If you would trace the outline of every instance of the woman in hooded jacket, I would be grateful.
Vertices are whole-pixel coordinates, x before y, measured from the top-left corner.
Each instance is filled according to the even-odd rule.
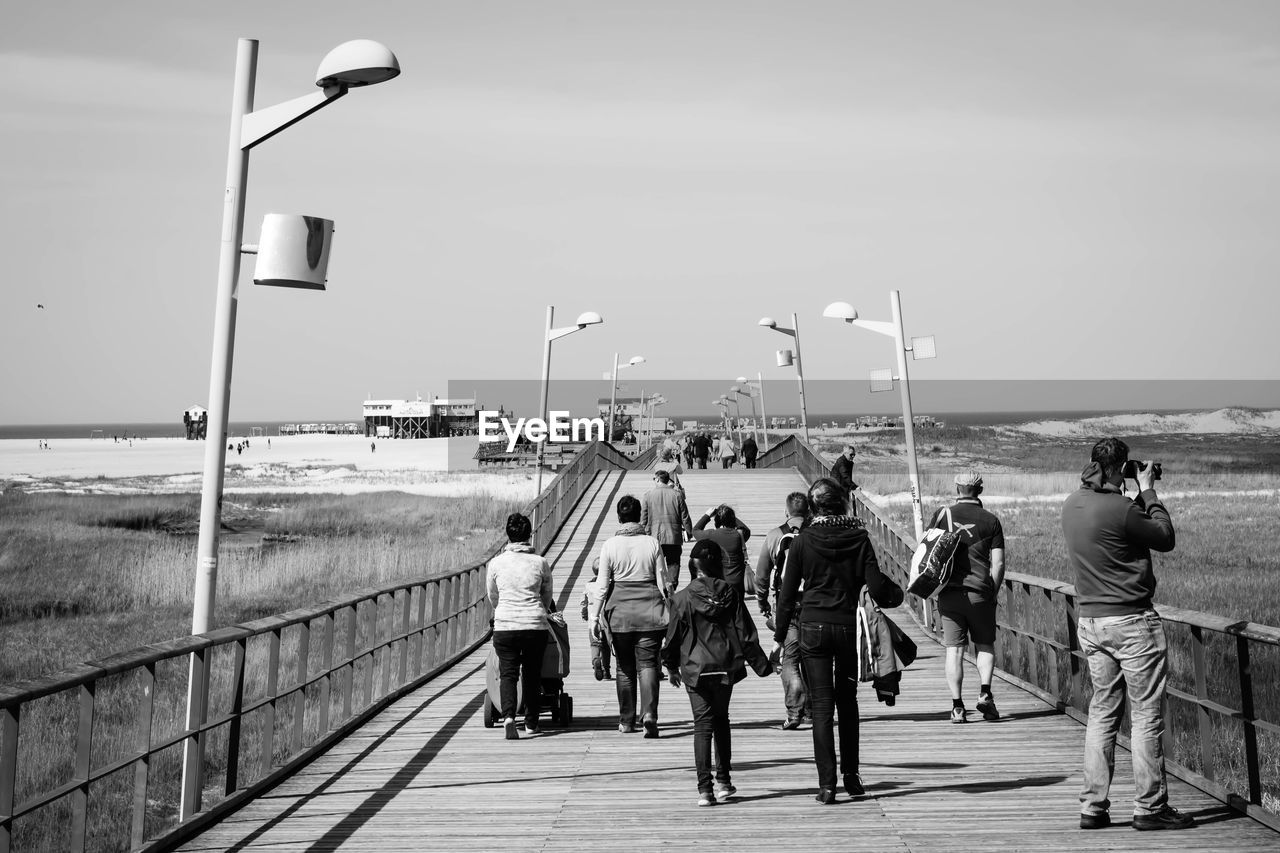
[[[733,685],[745,678],[748,663],[759,676],[768,676],[773,670],[758,641],[757,633],[740,593],[723,579],[721,548],[712,540],[699,541],[690,552],[690,566],[695,578],[671,598],[671,614],[661,657],[673,686],[684,684],[690,700],[694,724],[694,753],[700,806],[712,806],[726,801],[737,792],[731,778],[731,737],[729,709]],[[716,758],[714,785],[711,762],[713,741]]]
[[[896,607],[903,601],[903,589],[881,573],[871,542],[861,522],[849,514],[847,490],[833,480],[824,477],[814,482],[807,493],[815,517],[791,543],[778,595],[774,653],[780,649],[793,617],[801,623],[799,632],[801,667],[813,710],[813,745],[819,780],[818,803],[835,803],[836,777],[835,720],[838,716],[840,763],[845,791],[852,797],[866,793],[859,772],[859,726],[856,690],[858,681],[857,624],[861,590],[865,585],[872,599],[882,607]],[[799,613],[795,613],[793,605],[803,584]]]

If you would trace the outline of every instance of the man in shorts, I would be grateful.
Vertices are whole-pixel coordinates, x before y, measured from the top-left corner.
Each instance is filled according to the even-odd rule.
[[[977,471],[970,469],[954,477],[958,498],[953,505],[938,510],[927,527],[959,531],[961,535],[948,585],[939,593],[938,604],[946,650],[946,674],[952,700],[950,718],[953,723],[967,723],[967,710],[962,696],[965,649],[971,639],[975,646],[980,685],[976,709],[987,720],[998,720],[999,716],[991,691],[996,633],[996,603],[1004,572],[1004,537],[1001,523],[995,515],[984,508],[979,497],[983,490],[983,479]]]

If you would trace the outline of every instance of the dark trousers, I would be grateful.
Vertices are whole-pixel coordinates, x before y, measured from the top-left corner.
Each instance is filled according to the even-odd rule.
[[[756,454],[744,454],[744,468],[753,469],[757,467],[756,462]]]
[[[706,469],[708,457],[704,455],[696,456],[697,467],[700,469]]]
[[[611,670],[612,664],[612,653],[607,634],[602,632],[597,636],[588,631],[593,666],[599,661],[603,669],[607,672]]]
[[[840,768],[843,775],[857,773],[859,760],[859,722],[856,692],[857,680],[856,626],[817,622],[803,622],[800,627],[800,653],[805,685],[808,690],[813,717],[812,732],[815,762],[818,769],[820,788],[835,788],[837,776],[835,732],[836,724],[834,718],[838,717]]]
[[[660,629],[649,631],[613,632],[614,651],[617,664],[615,685],[619,704],[620,723],[624,725],[635,725],[647,716],[657,721],[657,713],[660,676],[658,665],[658,653],[666,631]]]
[[[713,790],[712,757],[712,746],[714,742],[716,760],[714,780],[726,784],[730,783],[731,765],[731,736],[729,710],[733,687],[720,676],[711,676],[699,680],[697,687],[685,684],[690,701],[694,726],[694,752],[698,790],[704,792]]]
[[[682,543],[678,542],[673,544],[661,544],[661,549],[663,553],[667,568],[666,579],[667,583],[678,586],[680,569],[680,561],[682,553]]]
[[[500,694],[500,713],[503,718],[515,718],[517,710],[517,681],[519,679],[524,702],[526,727],[530,724],[536,725],[541,709],[541,675],[545,650],[549,638],[546,629],[530,629],[526,630],[494,631],[492,635],[492,643],[499,660]]]

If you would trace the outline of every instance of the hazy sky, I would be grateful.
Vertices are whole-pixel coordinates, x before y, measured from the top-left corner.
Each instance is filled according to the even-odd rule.
[[[913,379],[1280,379],[1275,341],[1280,263],[1280,5],[1273,2],[476,2],[16,3],[0,29],[0,225],[0,423],[170,420],[207,395],[228,122],[237,37],[259,38],[258,107],[310,93],[319,59],[347,38],[377,38],[399,55],[402,77],[351,95],[252,151],[245,242],[255,242],[264,212],[307,213],[337,220],[327,293],[255,287],[245,258],[238,319],[231,419],[358,417],[362,399],[444,395],[450,378],[537,379],[546,304],[565,322],[590,309],[607,321],[555,344],[554,377],[598,380],[615,353],[646,355],[645,378],[793,377],[773,357],[790,339],[755,326],[760,316],[799,314],[807,376],[816,379],[858,378],[893,363],[892,340],[820,317],[828,301],[851,301],[868,319],[889,319],[889,290],[901,289],[908,336],[934,333],[939,358],[913,364]]]

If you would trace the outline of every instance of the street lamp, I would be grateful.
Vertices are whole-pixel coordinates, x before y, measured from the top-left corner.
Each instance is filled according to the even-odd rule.
[[[890,291],[892,322],[859,320],[858,312],[847,302],[835,302],[826,307],[822,316],[843,320],[848,323],[891,337],[895,339],[898,376],[894,377],[891,371],[872,370],[872,391],[891,390],[895,377],[900,382],[913,514],[917,542],[923,539],[923,523],[919,477],[915,444],[906,352],[912,352],[913,358],[933,358],[936,354],[933,336],[911,338],[911,346],[905,345],[899,291]]]
[[[752,421],[752,431],[758,442],[759,439],[758,427],[756,422],[758,417],[756,410],[753,393],[754,389],[751,383],[750,383],[745,376],[737,378],[738,385],[732,386],[730,389],[735,395],[747,397],[751,403]],[[748,390],[744,393],[742,389],[745,387]]]
[[[615,429],[616,394],[617,389],[618,369],[632,367],[647,361],[643,356],[633,356],[627,364],[619,365],[619,354],[615,352],[613,364],[610,405],[608,422],[609,426],[607,440],[612,443]]]
[[[792,313],[792,328],[780,327],[773,318],[765,317],[758,321],[758,325],[766,327],[795,338],[794,361],[797,373],[801,411],[801,425],[803,436],[807,443],[809,439],[803,375],[797,314]],[[778,355],[778,366],[788,366],[793,363],[790,350],[779,350]]]
[[[208,421],[214,428],[206,438],[192,623],[192,635],[209,631],[214,611],[219,538],[241,253],[257,251],[242,245],[249,150],[347,94],[348,90],[387,81],[400,74],[398,59],[385,45],[369,40],[348,41],[334,49],[320,62],[315,81],[321,91],[262,109],[254,110],[258,40],[238,39],[225,185],[209,394]],[[198,733],[185,741],[180,819],[187,820],[200,808],[204,735]],[[189,670],[187,730],[195,733],[204,723],[207,715],[208,665],[193,654]],[[322,236],[303,241],[309,253],[315,251],[314,267],[326,252],[329,222],[305,216],[305,227]],[[275,279],[263,283],[323,289],[323,272],[318,283]]]
[[[579,315],[574,325],[553,329],[554,307],[549,305],[547,309],[545,339],[543,359],[540,411],[543,424],[548,420],[548,400],[550,371],[551,343],[555,340],[590,326],[604,322],[597,312],[585,312]],[[541,493],[546,435],[538,443],[536,493]]]
[[[712,405],[718,407],[721,412],[721,428],[727,431],[729,427],[728,424],[728,407],[727,398],[723,396],[712,401]]]

